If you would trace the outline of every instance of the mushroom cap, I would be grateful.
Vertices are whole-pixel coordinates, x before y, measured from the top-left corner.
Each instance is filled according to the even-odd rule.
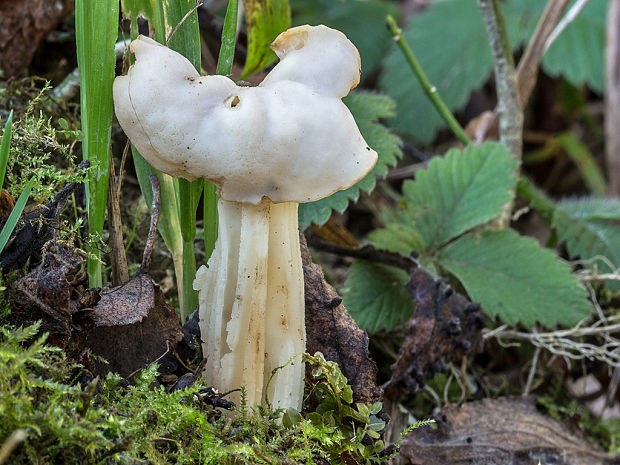
[[[265,196],[275,202],[305,202],[314,201],[351,186],[365,176],[376,164],[377,154],[365,142],[350,112],[340,99],[359,82],[360,61],[357,49],[341,32],[322,26],[300,26],[281,33],[271,46],[281,60],[258,87],[240,87],[225,76],[200,76],[188,60],[181,55],[142,35],[130,45],[137,59],[125,76],[117,77],[114,83],[114,102],[118,121],[143,157],[160,171],[190,180],[205,178],[218,186],[220,195],[226,200],[257,203]]]

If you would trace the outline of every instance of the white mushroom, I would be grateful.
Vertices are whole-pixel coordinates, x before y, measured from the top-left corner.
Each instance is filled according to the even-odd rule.
[[[274,407],[301,407],[304,374],[300,356],[305,348],[303,277],[299,244],[297,210],[298,203],[318,200],[361,180],[376,164],[377,155],[365,142],[350,112],[340,99],[359,83],[360,61],[357,49],[341,32],[322,26],[305,26],[290,29],[279,35],[271,46],[281,60],[258,87],[239,87],[225,76],[200,76],[186,58],[148,38],[141,36],[130,45],[137,58],[127,75],[115,79],[114,100],[118,121],[140,152],[157,170],[188,179],[204,178],[219,186],[219,235],[211,259],[197,273],[194,288],[200,291],[200,322],[207,383],[225,391],[245,386],[249,405],[269,400]]]

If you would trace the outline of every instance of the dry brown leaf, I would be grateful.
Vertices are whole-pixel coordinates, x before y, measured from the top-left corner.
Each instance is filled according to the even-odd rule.
[[[401,444],[400,454],[416,465],[539,465],[604,465],[620,463],[618,457],[605,453],[586,439],[580,431],[572,431],[562,423],[538,412],[533,398],[505,398],[501,399],[486,399],[461,405],[447,405],[437,417],[437,429],[422,427],[409,433]]]

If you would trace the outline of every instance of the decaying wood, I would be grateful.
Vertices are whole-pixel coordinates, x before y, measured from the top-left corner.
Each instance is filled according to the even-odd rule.
[[[326,359],[337,362],[352,388],[355,401],[368,403],[378,401],[382,394],[381,390],[376,384],[377,367],[374,361],[370,359],[368,352],[368,337],[365,331],[359,329],[342,304],[342,300],[333,287],[326,283],[321,267],[313,263],[303,234],[301,234],[302,261],[304,274],[305,312],[307,341],[306,351],[312,354],[318,351],[322,352]]]
[[[74,10],[74,0],[0,0],[0,68],[4,73],[3,77],[6,78],[19,75],[29,64],[36,50],[43,39],[67,16]]]
[[[406,327],[404,341],[397,361],[392,367],[392,377],[384,387],[386,397],[395,403],[407,395],[415,394],[423,387],[426,380],[432,378],[436,373],[446,371],[446,363],[459,361],[466,355],[474,353],[481,345],[482,337],[481,330],[485,325],[479,306],[470,302],[464,297],[450,288],[444,280],[435,277],[423,269],[418,268],[413,273],[406,287],[411,294],[415,304],[414,312]]]
[[[607,171],[609,178],[609,195],[620,196],[620,70],[620,0],[610,0],[607,19],[607,32],[605,57],[606,63],[605,120]]]
[[[586,439],[585,435],[575,427],[568,426],[537,411],[534,398],[518,398],[488,399],[467,403],[462,406],[448,405],[436,416],[437,428],[421,427],[408,434],[401,444],[400,454],[415,465],[534,465],[543,464],[566,465],[610,465],[620,463],[619,457],[605,453]]]

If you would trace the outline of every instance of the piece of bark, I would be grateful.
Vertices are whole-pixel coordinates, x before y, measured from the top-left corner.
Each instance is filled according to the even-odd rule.
[[[60,22],[74,10],[74,0],[0,0],[0,66],[4,79],[18,75],[26,69],[39,45],[50,32],[55,29]]]
[[[620,196],[620,78],[620,1],[613,0],[609,2],[607,21],[606,46],[605,56],[606,66],[605,113],[605,122],[607,171],[609,178],[609,195]]]
[[[425,380],[433,377],[435,373],[446,371],[446,363],[459,361],[463,357],[476,351],[482,341],[481,330],[485,325],[479,306],[472,303],[449,287],[445,280],[435,277],[423,269],[418,268],[413,273],[406,287],[411,294],[416,305],[412,316],[407,325],[403,344],[397,361],[392,367],[392,377],[384,387],[386,397],[395,402],[410,394],[416,394],[424,385]]]
[[[574,427],[570,427],[537,411],[534,398],[515,398],[489,399],[468,403],[461,406],[447,405],[436,418],[437,428],[421,427],[409,433],[401,443],[400,454],[414,465],[534,465],[543,464],[566,465],[610,465],[620,463],[618,456],[607,454],[589,441],[581,431]]]
[[[124,285],[104,290],[98,304],[92,308],[84,309],[75,316],[86,326],[83,331],[74,334],[74,341],[77,346],[83,348],[88,347],[92,353],[106,360],[107,364],[95,359],[95,374],[103,375],[110,371],[118,373],[122,376],[127,377],[159,359],[182,339],[181,329],[178,316],[172,307],[167,303],[163,294],[147,274],[138,274]]]
[[[375,362],[370,359],[368,352],[368,337],[365,331],[359,329],[342,304],[342,300],[333,287],[326,282],[321,267],[313,263],[303,234],[300,234],[301,249],[304,279],[306,336],[307,335],[306,351],[312,354],[318,351],[322,352],[326,359],[338,363],[342,372],[347,379],[352,388],[355,402],[373,403],[379,400],[382,394],[381,390],[376,383],[377,368]]]

